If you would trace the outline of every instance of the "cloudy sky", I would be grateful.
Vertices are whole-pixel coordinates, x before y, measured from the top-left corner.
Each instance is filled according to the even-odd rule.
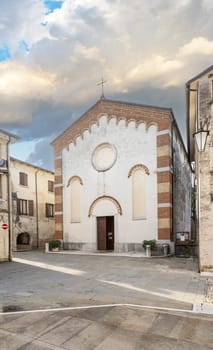
[[[213,0],[66,0],[62,1],[50,0],[0,0],[0,128],[10,131],[20,136],[21,140],[12,147],[11,152],[13,156],[49,169],[53,168],[53,150],[49,143],[100,98],[101,90],[97,84],[103,76],[106,81],[105,92],[106,98],[166,107],[172,108],[181,131],[185,140],[185,83],[213,63],[213,33],[212,29],[213,7]]]

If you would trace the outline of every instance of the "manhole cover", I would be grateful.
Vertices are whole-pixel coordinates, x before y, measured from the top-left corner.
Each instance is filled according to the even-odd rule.
[[[3,305],[2,312],[12,312],[23,311],[23,308],[19,307],[21,306],[13,305],[5,305],[4,307]]]

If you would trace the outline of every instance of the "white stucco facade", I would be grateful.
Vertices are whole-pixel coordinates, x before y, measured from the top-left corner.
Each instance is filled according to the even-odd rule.
[[[117,122],[116,118],[112,118],[109,122],[104,115],[100,117],[98,124],[93,124],[90,130],[85,131],[82,135],[78,137],[75,144],[71,143],[62,152],[63,196],[63,226],[64,235],[63,239],[69,248],[78,248],[92,250],[97,250],[97,217],[114,216],[114,251],[140,250],[142,246],[142,241],[146,239],[157,239],[158,235],[157,190],[157,128],[155,124],[148,127],[144,122],[136,126],[136,122],[130,121],[127,125],[123,119]],[[150,174],[145,174],[145,193],[144,191],[145,217],[136,220],[133,217],[132,177],[128,176],[131,169],[137,165],[144,165],[148,170]],[[97,171],[92,163],[92,155],[97,146],[104,143],[112,145],[116,151],[116,160],[112,167],[105,171]],[[69,180],[74,177],[79,177],[82,182],[80,189],[80,218],[79,222],[72,222],[71,217],[71,186],[69,186]],[[116,202],[121,206],[122,213],[119,213]],[[95,203],[91,210],[92,203],[100,197],[103,197]]]

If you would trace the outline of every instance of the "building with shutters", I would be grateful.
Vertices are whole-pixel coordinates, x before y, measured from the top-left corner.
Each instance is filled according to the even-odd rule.
[[[79,249],[93,251],[141,251],[143,240],[155,239],[160,243],[168,243],[173,251],[176,231],[185,231],[190,232],[191,205],[191,173],[187,154],[178,127],[171,109],[110,100],[102,98],[52,142],[55,154],[55,238],[60,239],[64,242],[64,249]]]
[[[12,224],[11,207],[11,190],[10,167],[10,144],[15,142],[18,138],[17,136],[7,132],[3,130],[0,130],[0,261],[6,261],[11,260],[12,240],[12,233],[11,228]]]
[[[12,203],[11,201],[12,213],[13,249],[20,249],[43,248],[45,242],[51,240],[54,236],[54,173],[50,171],[33,165],[11,157],[10,159],[11,169],[11,191]]]

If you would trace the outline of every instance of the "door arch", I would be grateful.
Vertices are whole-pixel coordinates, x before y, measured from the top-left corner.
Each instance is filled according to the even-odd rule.
[[[21,232],[23,233],[19,233],[16,239],[16,245],[17,249],[29,249],[30,247],[30,234],[27,232]]]

